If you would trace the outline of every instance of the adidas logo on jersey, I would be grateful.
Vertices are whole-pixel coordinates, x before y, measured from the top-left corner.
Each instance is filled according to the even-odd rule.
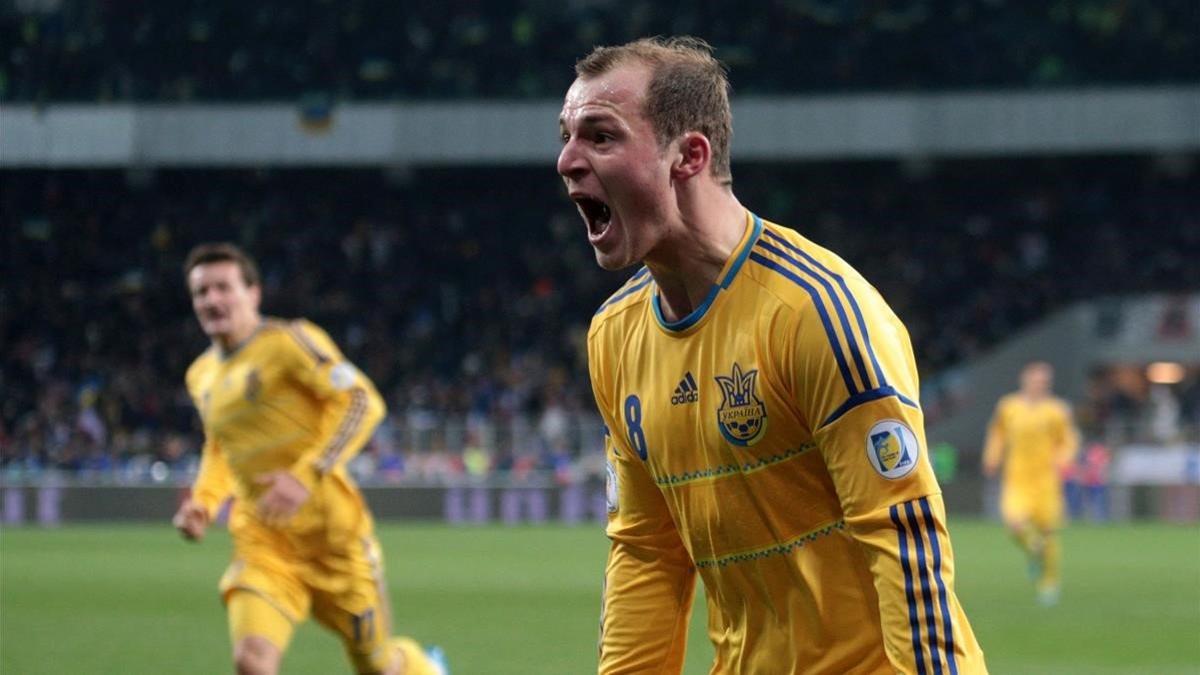
[[[694,403],[698,401],[698,388],[692,374],[688,371],[675,389],[671,401],[672,405],[677,405],[690,403]]]

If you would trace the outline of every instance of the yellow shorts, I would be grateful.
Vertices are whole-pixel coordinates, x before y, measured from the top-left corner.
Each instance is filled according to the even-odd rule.
[[[1000,507],[1003,520],[1008,524],[1031,523],[1039,529],[1047,531],[1060,529],[1063,525],[1064,513],[1064,500],[1060,489],[1056,486],[1044,486],[1040,489],[1007,488],[1002,491]]]
[[[377,539],[371,534],[347,540],[344,545],[300,552],[277,534],[252,528],[241,529],[235,533],[235,556],[220,582],[220,590],[228,611],[231,637],[235,644],[249,635],[263,636],[284,651],[295,627],[312,615],[316,620],[339,636],[348,655],[358,672],[379,672],[386,669],[392,656],[389,642],[391,631],[391,613],[385,584],[381,552]]]

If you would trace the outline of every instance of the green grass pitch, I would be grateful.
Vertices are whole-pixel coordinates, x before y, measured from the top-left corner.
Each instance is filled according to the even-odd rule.
[[[184,544],[169,527],[113,525],[54,529],[9,528],[0,533],[0,672],[25,675],[77,672],[135,675],[143,673],[211,674],[230,671],[224,615],[214,588],[229,554],[229,537],[218,531],[200,546]],[[1200,530],[1194,526],[1146,525],[1076,526],[1064,533],[1065,581],[1062,604],[1049,609],[1036,606],[1021,556],[995,524],[960,519],[951,523],[959,576],[958,590],[994,674],[1200,673]],[[455,675],[564,674],[594,672],[600,578],[607,543],[598,527],[461,527],[387,524],[380,527],[398,630],[444,646]],[[300,629],[285,660],[285,674],[348,672],[335,639],[310,623]],[[706,673],[710,654],[699,614],[694,620],[686,673]]]

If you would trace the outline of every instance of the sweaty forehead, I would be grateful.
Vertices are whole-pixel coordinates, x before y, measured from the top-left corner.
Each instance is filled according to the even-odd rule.
[[[589,114],[609,112],[626,118],[639,113],[649,78],[649,69],[639,64],[631,64],[617,67],[601,75],[576,79],[566,94],[560,118],[561,123]]]

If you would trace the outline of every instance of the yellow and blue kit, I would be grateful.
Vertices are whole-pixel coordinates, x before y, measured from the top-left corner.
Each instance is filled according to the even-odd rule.
[[[1046,531],[1062,527],[1064,502],[1061,470],[1073,460],[1079,444],[1069,405],[1061,399],[1050,396],[1034,401],[1015,393],[1003,397],[998,403],[990,425],[985,451],[984,463],[994,465],[1004,461],[1001,495],[1001,513],[1006,522],[1015,523],[1029,521]]]
[[[235,640],[240,633],[263,634],[283,649],[294,625],[313,613],[319,621],[339,633],[352,659],[362,670],[383,669],[389,660],[390,612],[383,586],[382,562],[370,514],[359,490],[345,470],[346,463],[362,448],[385,413],[385,405],[371,381],[346,360],[326,333],[311,322],[266,319],[252,337],[228,354],[214,345],[192,364],[186,375],[187,388],[201,416],[205,437],[200,468],[192,495],[213,516],[224,500],[235,497],[229,521],[234,544],[234,559],[220,584],[226,602],[235,591],[245,591],[266,602],[287,620],[265,625],[270,613],[259,610],[252,618],[230,616]],[[309,489],[310,497],[286,523],[269,525],[260,520],[255,504],[267,488],[255,479],[276,470],[287,470]]]
[[[954,566],[941,495],[927,457],[915,364],[907,331],[876,291],[842,259],[791,231],[748,214],[746,232],[704,300],[690,315],[672,323],[663,319],[652,275],[643,267],[595,313],[588,339],[590,376],[607,435],[610,552],[606,569],[600,648],[601,674],[681,671],[696,574],[704,582],[709,612],[708,634],[717,651],[712,673],[914,673],[934,675],[986,672],[983,655],[954,592]]]

